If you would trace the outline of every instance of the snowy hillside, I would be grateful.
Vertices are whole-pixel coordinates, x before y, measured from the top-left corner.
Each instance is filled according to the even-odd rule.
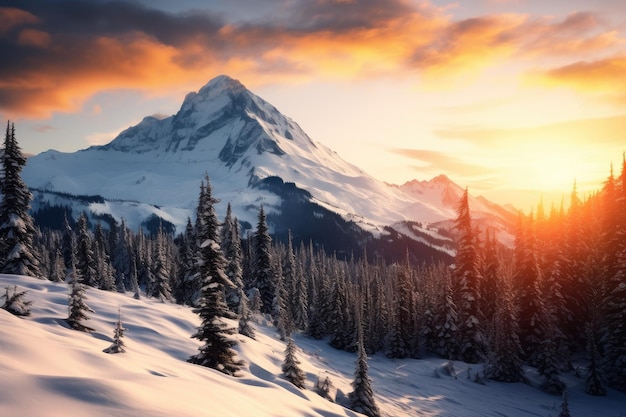
[[[217,211],[224,214],[226,202],[230,202],[238,219],[254,224],[258,208],[262,203],[269,211],[278,209],[277,195],[253,187],[260,179],[276,176],[310,193],[313,201],[375,233],[382,227],[406,220],[433,222],[454,218],[455,214],[449,205],[441,206],[441,196],[436,191],[425,193],[409,192],[406,187],[394,187],[377,180],[346,161],[324,145],[312,141],[298,125],[271,105],[245,88],[241,83],[226,76],[218,76],[198,91],[187,95],[178,113],[165,119],[147,117],[140,123],[124,131],[109,144],[71,153],[63,153],[51,150],[30,158],[23,172],[23,178],[30,187],[76,195],[99,195],[108,200],[124,200],[154,205],[176,225],[182,225],[192,213],[196,203],[200,181],[207,172],[217,197],[223,200]],[[91,206],[92,211],[109,212],[119,220],[126,207],[104,206]]]
[[[296,334],[297,356],[307,377],[306,390],[297,389],[283,378],[280,371],[285,343],[278,340],[273,327],[257,324],[257,340],[239,337],[238,352],[245,363],[241,377],[233,378],[216,371],[187,363],[186,359],[197,352],[198,341],[190,338],[200,320],[189,308],[144,298],[136,301],[131,295],[87,289],[87,303],[96,312],[88,323],[96,332],[88,334],[70,330],[63,320],[67,315],[67,285],[26,277],[0,275],[0,289],[14,285],[27,290],[27,298],[32,301],[32,315],[20,319],[0,309],[0,415],[50,417],[71,415],[103,417],[218,416],[296,416],[353,417],[357,414],[322,398],[314,392],[313,385],[318,375],[329,376],[338,389],[338,403],[349,392],[354,370],[355,355],[330,348],[325,341],[318,341]],[[533,386],[490,382],[480,385],[467,378],[468,365],[455,362],[456,376],[446,376],[442,370],[444,361],[435,358],[390,360],[379,354],[370,357],[369,366],[378,405],[386,416],[489,417],[558,416],[562,399],[543,393]],[[572,416],[619,417],[626,415],[626,395],[609,389],[608,397],[592,397],[584,393],[584,380],[565,374]],[[111,344],[119,307],[125,329],[126,353],[107,354],[102,351]],[[530,368],[528,376],[535,381],[535,372]],[[468,372],[475,373],[478,366],[472,365]]]

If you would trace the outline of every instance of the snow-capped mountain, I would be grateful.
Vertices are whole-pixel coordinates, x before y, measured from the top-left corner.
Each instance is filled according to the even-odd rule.
[[[238,81],[222,74],[197,91],[187,95],[179,111],[173,116],[162,119],[147,116],[137,125],[127,129],[106,146],[95,146],[73,153],[63,153],[51,150],[30,158],[23,172],[23,178],[30,187],[37,190],[35,205],[57,204],[68,195],[96,195],[104,198],[84,205],[93,213],[109,214],[118,219],[123,218],[133,227],[152,214],[181,227],[196,206],[200,182],[206,173],[210,177],[214,195],[222,201],[217,211],[223,213],[227,202],[231,203],[234,212],[240,220],[254,225],[261,204],[269,214],[281,212],[285,196],[279,197],[276,187],[263,183],[274,177],[279,177],[283,188],[286,182],[305,192],[301,197],[323,209],[316,212],[318,217],[325,212],[339,214],[343,220],[353,222],[376,236],[387,233],[386,226],[409,220],[427,224],[454,218],[459,187],[439,177],[427,182],[414,182],[398,187],[379,181],[343,159],[328,147],[314,141],[292,120],[282,114],[274,107],[248,90]],[[474,205],[481,211],[494,212],[474,198]]]

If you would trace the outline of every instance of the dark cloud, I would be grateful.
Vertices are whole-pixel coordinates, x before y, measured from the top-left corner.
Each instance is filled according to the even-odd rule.
[[[417,10],[406,1],[396,0],[316,0],[300,2],[298,7],[293,12],[295,27],[315,31],[319,30],[346,31],[374,27],[378,23],[387,21],[413,13]]]
[[[27,11],[39,18],[38,28],[53,35],[100,36],[122,35],[134,32],[141,32],[156,39],[165,44],[174,46],[181,45],[189,38],[198,37],[210,38],[225,24],[220,17],[212,14],[208,11],[195,11],[175,14],[149,8],[138,3],[126,1],[94,1],[74,0],[52,1],[27,1],[16,1],[14,6]]]

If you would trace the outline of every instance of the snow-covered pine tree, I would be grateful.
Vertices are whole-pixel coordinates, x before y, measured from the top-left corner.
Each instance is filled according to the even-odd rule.
[[[307,331],[308,321],[308,311],[309,305],[308,288],[306,280],[303,273],[302,264],[296,260],[293,287],[293,296],[291,305],[293,318],[295,327],[303,331]]]
[[[458,322],[458,336],[460,345],[460,358],[464,361],[470,363],[478,363],[485,359],[487,351],[487,344],[482,325],[483,316],[480,307],[480,277],[477,265],[478,258],[476,237],[472,227],[469,206],[468,192],[466,188],[457,208],[457,217],[455,221],[455,228],[458,232],[457,252],[455,258],[455,269],[453,270],[454,288],[457,292]]]
[[[92,239],[90,231],[88,229],[88,220],[86,214],[82,213],[76,224],[78,237],[77,235],[75,258],[77,264],[75,265],[77,274],[81,276],[83,284],[89,286],[94,287],[98,287],[97,266],[93,250]]]
[[[272,240],[269,234],[269,230],[266,221],[266,215],[262,206],[259,210],[257,228],[253,238],[253,254],[254,258],[251,272],[253,281],[252,285],[258,289],[261,297],[261,313],[266,314],[271,314],[273,307],[273,301],[275,293],[275,284],[274,280],[275,276],[272,267],[271,244]]]
[[[85,302],[86,297],[84,285],[82,283],[82,279],[74,267],[71,267],[69,271],[66,280],[70,287],[69,302],[68,309],[69,313],[66,321],[72,329],[87,332],[91,332],[95,330],[82,322],[89,319],[88,313],[95,313]]]
[[[593,327],[589,323],[586,327],[587,344],[586,348],[589,361],[589,365],[587,369],[587,375],[585,383],[585,392],[594,396],[606,396],[606,391],[600,373],[600,358],[597,347],[596,339]]]
[[[396,281],[394,307],[394,312],[389,327],[386,344],[386,355],[391,358],[404,358],[414,356],[417,349],[412,346],[412,342],[413,336],[418,332],[415,328],[415,316],[416,314],[413,295],[414,291],[410,276],[410,270],[407,265],[396,272]]]
[[[526,219],[520,214],[518,226],[515,238],[515,270],[513,280],[516,286],[519,311],[520,343],[524,352],[524,359],[534,366],[539,365],[538,356],[542,349],[542,344],[545,338],[544,332],[545,328],[542,321],[546,316],[546,311],[540,289],[540,273],[535,246],[536,242],[532,224],[532,217]]]
[[[358,351],[354,379],[352,383],[353,391],[348,394],[349,404],[349,408],[355,411],[363,414],[369,417],[380,417],[381,414],[375,401],[372,385],[372,381],[368,374],[367,354],[364,348],[362,333],[363,335],[361,319],[357,318],[359,338],[358,339]]]
[[[445,285],[442,300],[436,308],[433,326],[433,336],[428,339],[429,343],[429,350],[446,359],[455,360],[459,358],[460,351],[458,333],[458,322],[457,307],[455,303],[451,284],[448,280]]]
[[[130,288],[131,284],[129,280],[130,276],[130,270],[133,257],[131,235],[124,219],[123,218],[120,226],[112,226],[109,238],[111,250],[112,263],[116,272],[116,286],[118,291],[123,292]],[[113,238],[117,236],[117,240]]]
[[[153,246],[152,263],[151,267],[154,280],[149,291],[150,296],[157,298],[163,302],[171,300],[171,293],[169,269],[167,266],[166,251],[166,238],[161,227],[160,227],[157,233],[155,244]]]
[[[571,417],[571,415],[569,409],[569,404],[567,392],[565,389],[563,392],[563,400],[561,406],[561,411],[558,416],[559,417]]]
[[[105,234],[101,224],[97,223],[94,229],[93,249],[92,247],[97,267],[97,274],[99,283],[98,285],[100,289],[111,291],[115,289],[115,273],[107,247],[107,243]]]
[[[351,341],[351,337],[346,331],[346,324],[350,320],[345,279],[344,275],[336,265],[335,261],[335,270],[333,271],[334,281],[331,287],[329,308],[324,316],[326,317],[325,327],[329,329],[330,337],[329,344],[336,349],[345,349]]]
[[[121,311],[118,307],[118,318],[114,332],[113,343],[107,348],[103,352],[112,354],[119,353],[125,353],[125,344],[122,339],[126,330],[123,326],[121,319]]]
[[[243,279],[243,255],[239,227],[237,218],[233,216],[230,203],[228,203],[226,215],[221,230],[222,244],[221,244],[227,263],[225,270],[226,274],[234,285],[234,287],[226,290],[226,303],[231,311],[236,312],[239,310],[240,296],[244,288]]]
[[[293,322],[292,320],[288,302],[288,293],[285,287],[284,278],[282,270],[282,263],[280,257],[277,256],[273,258],[274,265],[272,269],[276,275],[274,279],[275,285],[275,295],[273,301],[273,310],[272,314],[274,323],[280,335],[280,340],[285,340],[290,336],[293,331]]]
[[[7,123],[4,145],[4,150],[1,154],[0,191],[2,198],[0,205],[0,273],[42,277],[38,258],[33,246],[33,238],[35,234],[35,229],[32,218],[29,213],[32,194],[21,178],[20,174],[26,162],[26,158],[24,157],[15,137],[15,129],[14,124]]]
[[[229,311],[224,299],[225,289],[233,286],[224,271],[226,262],[221,249],[218,228],[219,224],[213,206],[219,201],[212,196],[209,178],[207,174],[201,188],[197,236],[198,248],[198,264],[201,282],[201,295],[198,305],[193,311],[200,316],[201,324],[197,331],[192,337],[205,343],[199,348],[199,353],[191,357],[188,361],[197,364],[215,369],[229,375],[236,376],[243,362],[236,359],[237,352],[232,348],[237,344],[232,335],[237,331],[223,319],[229,315]]]
[[[63,261],[64,269],[64,280],[68,275],[68,274],[73,267],[72,263],[75,258],[76,247],[75,234],[72,229],[69,222],[68,217],[68,213],[66,210],[64,214],[63,232],[61,242],[61,253]]]
[[[239,316],[238,333],[248,337],[252,339],[256,339],[255,330],[252,324],[252,313],[248,305],[248,300],[243,291],[240,296],[239,309]]]
[[[296,346],[294,340],[290,337],[288,337],[284,360],[282,364],[281,369],[287,380],[289,380],[292,384],[301,389],[305,389],[305,383],[306,377],[304,371],[299,366],[300,363],[295,355],[296,351]]]
[[[481,250],[480,263],[480,273],[482,277],[480,284],[480,306],[484,319],[484,324],[485,334],[488,340],[492,342],[494,335],[494,324],[497,308],[497,304],[498,284],[500,280],[499,273],[498,243],[495,234],[492,229],[487,229],[485,235],[485,241]]]
[[[188,216],[184,233],[177,239],[178,245],[178,255],[177,259],[178,265],[178,286],[175,290],[175,298],[178,303],[195,306],[200,294],[199,275],[197,264],[196,266],[197,250],[196,240],[194,228]]]
[[[524,373],[522,356],[523,352],[519,340],[519,327],[517,321],[517,312],[512,301],[512,295],[505,282],[499,284],[500,288],[498,292],[500,294],[495,313],[494,322],[492,348],[485,369],[485,373],[486,377],[497,381],[506,382],[525,382],[527,379]]]
[[[556,331],[550,330],[554,325],[555,318],[549,312],[544,309],[540,313],[540,324],[544,336],[538,349],[537,359],[537,366],[539,373],[543,376],[543,380],[540,386],[545,392],[555,395],[561,395],[566,386],[559,377],[559,366],[561,361],[558,356],[556,341]]]
[[[139,298],[140,300],[140,290],[138,282],[138,274],[136,264],[136,262],[133,258],[131,265],[130,275],[131,289],[133,292],[133,298],[138,300]]]
[[[5,310],[16,316],[29,316],[31,312],[30,307],[33,301],[25,300],[26,291],[18,291],[16,286],[11,287],[7,285],[4,296],[5,301],[0,308]]]
[[[327,375],[325,376],[319,375],[317,381],[315,385],[316,391],[320,396],[332,402],[335,402],[337,388],[334,385],[331,380]]]

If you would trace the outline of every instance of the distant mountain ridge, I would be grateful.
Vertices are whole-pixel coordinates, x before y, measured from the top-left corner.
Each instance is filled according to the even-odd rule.
[[[293,186],[308,193],[309,202],[330,213],[334,213],[376,238],[390,234],[389,227],[407,221],[417,221],[424,226],[454,218],[460,187],[443,175],[428,181],[413,181],[400,186],[391,186],[372,177],[359,168],[347,162],[329,148],[312,140],[294,121],[280,113],[276,108],[248,90],[237,80],[221,74],[198,91],[187,94],[178,113],[166,118],[146,117],[138,124],[123,131],[110,143],[71,153],[64,153],[51,150],[30,158],[23,172],[23,178],[29,186],[38,190],[35,205],[60,204],[59,196],[46,195],[46,191],[67,193],[75,195],[96,195],[104,197],[105,203],[91,203],[81,209],[126,220],[131,227],[136,227],[150,215],[156,215],[180,228],[194,214],[200,182],[206,173],[210,176],[214,195],[222,201],[218,206],[218,212],[225,213],[225,206],[229,201],[237,218],[249,224],[255,224],[259,206],[263,206],[269,215],[280,216],[285,205],[285,192],[260,184],[271,177],[281,178],[281,188]],[[500,218],[505,210],[483,199],[473,199],[469,203],[478,216]],[[425,234],[443,238],[433,228]]]

